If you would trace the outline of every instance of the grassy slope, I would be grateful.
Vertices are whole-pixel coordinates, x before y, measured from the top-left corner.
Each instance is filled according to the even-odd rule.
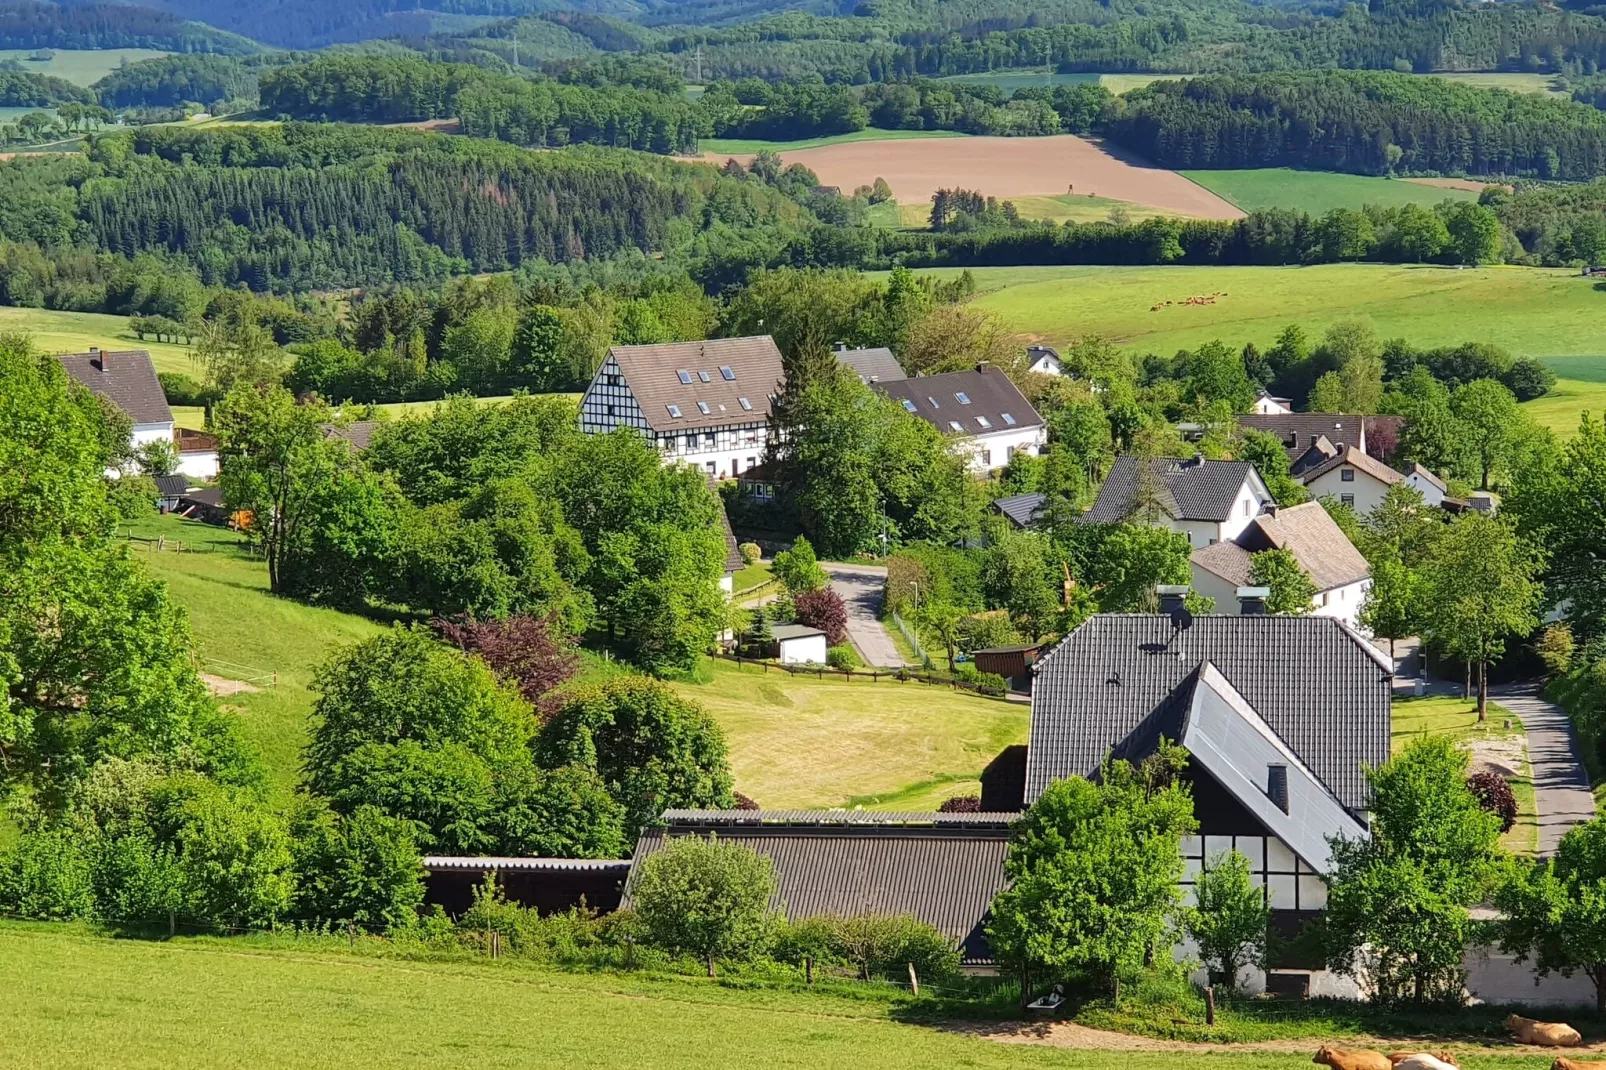
[[[1412,739],[1425,735],[1447,735],[1462,744],[1481,739],[1501,739],[1521,736],[1524,731],[1522,723],[1511,711],[1495,703],[1490,703],[1486,721],[1477,721],[1476,704],[1456,698],[1395,698],[1392,715],[1392,748],[1396,753]],[[1516,824],[1503,838],[1507,848],[1513,851],[1532,853],[1538,849],[1538,820],[1535,791],[1524,745],[1524,758],[1519,774],[1509,780],[1519,809]],[[1511,722],[1511,729],[1504,728],[1505,721]]]
[[[942,137],[961,137],[966,135],[951,131],[899,130],[886,130],[869,128],[852,133],[788,141],[777,141],[757,139],[700,139],[699,146],[704,155],[735,154],[749,154],[767,150],[781,152],[853,142]]]
[[[313,697],[309,689],[313,668],[337,648],[378,634],[379,624],[334,610],[310,607],[268,594],[265,565],[242,550],[240,536],[225,529],[171,516],[136,522],[131,529],[135,536],[183,541],[185,552],[155,552],[146,544],[134,542],[136,557],[167,583],[172,594],[188,609],[205,671],[234,680],[277,672],[278,686],[224,698],[223,703],[238,710],[247,734],[262,753],[277,787],[288,792],[295,781]]]
[[[47,353],[82,352],[93,346],[105,349],[149,349],[158,372],[177,372],[196,377],[198,372],[186,346],[137,340],[128,330],[126,317],[101,314],[0,306],[0,332],[23,332],[31,335],[39,349]]]
[[[172,53],[142,48],[122,48],[98,50],[74,50],[54,49],[53,59],[41,62],[27,59],[36,50],[28,49],[0,50],[0,60],[13,58],[22,61],[25,71],[58,77],[82,86],[88,86],[126,63],[165,56]]]
[[[1478,194],[1471,191],[1433,187],[1386,178],[1282,168],[1243,170],[1204,170],[1179,172],[1188,178],[1246,211],[1268,208],[1286,208],[1318,215],[1335,208],[1359,209],[1366,205],[1396,207],[1411,203],[1432,206],[1447,199],[1476,201]]]
[[[676,689],[706,706],[724,728],[730,748],[737,789],[770,808],[862,805],[872,809],[915,809],[933,807],[952,795],[976,792],[979,771],[1005,746],[1027,740],[1029,708],[922,684],[808,678],[716,661],[711,684],[676,683]]]

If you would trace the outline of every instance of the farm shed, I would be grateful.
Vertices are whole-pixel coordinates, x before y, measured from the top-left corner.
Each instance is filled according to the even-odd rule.
[[[976,650],[971,655],[977,672],[994,674],[1004,677],[1010,690],[1029,694],[1031,690],[1031,666],[1035,663],[1041,644],[989,648]]]
[[[474,888],[482,883],[488,873],[495,873],[507,899],[546,914],[565,911],[581,904],[606,914],[618,908],[631,861],[517,857],[429,856],[422,859],[426,874],[426,904],[442,906],[449,914],[459,915],[472,905]]]
[[[775,640],[776,656],[782,664],[825,664],[828,646],[826,635],[822,630],[804,625],[782,624],[773,626],[772,633]]]

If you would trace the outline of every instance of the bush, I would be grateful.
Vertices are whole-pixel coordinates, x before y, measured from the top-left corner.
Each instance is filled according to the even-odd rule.
[[[980,693],[992,696],[1001,696],[1007,693],[1007,682],[1002,675],[994,673],[974,673],[974,681],[977,689]]]
[[[853,648],[845,643],[828,648],[826,662],[831,667],[843,670],[849,670],[860,667],[864,664]]]
[[[938,808],[938,812],[945,813],[976,813],[981,812],[981,799],[979,795],[962,795],[952,797],[944,801]]]
[[[931,925],[910,915],[866,915],[850,917],[817,917],[801,919],[779,927],[771,949],[776,960],[800,965],[805,957],[812,957],[818,965],[846,964],[854,967],[859,977],[866,980],[877,978],[905,979],[911,963],[921,979],[939,979],[957,974],[960,956],[945,936]]]
[[[388,816],[372,805],[360,806],[345,819],[317,803],[302,814],[295,825],[293,847],[296,863],[296,914],[312,921],[348,921],[376,933],[405,928],[413,923],[424,900],[423,873],[412,822]]]
[[[92,915],[95,907],[90,865],[77,836],[63,830],[42,829],[23,835],[12,848],[0,856],[0,911],[28,918],[48,920],[68,920]]]
[[[824,569],[819,566],[815,552],[807,539],[799,535],[790,550],[780,552],[774,556],[772,568],[774,573],[789,593],[795,596],[825,588],[829,581]]]
[[[216,393],[191,377],[181,373],[159,373],[158,378],[169,406],[204,407],[218,400]]]
[[[829,587],[796,594],[793,599],[797,623],[819,629],[826,634],[828,646],[840,646],[847,641],[848,612],[842,597]]]
[[[141,519],[155,513],[159,491],[153,479],[146,474],[125,474],[109,482],[108,499],[120,518],[127,520]]]
[[[645,936],[652,945],[671,952],[695,953],[705,962],[712,977],[718,958],[748,958],[766,947],[773,921],[769,901],[776,887],[772,861],[747,846],[692,836],[674,839],[635,868],[630,889]]]
[[[1487,771],[1472,775],[1467,781],[1467,785],[1481,808],[1501,819],[1501,832],[1509,831],[1515,823],[1518,810],[1517,803],[1509,783],[1497,773]]]
[[[754,542],[742,542],[738,548],[741,558],[745,566],[751,566],[759,562],[762,557],[762,549]]]

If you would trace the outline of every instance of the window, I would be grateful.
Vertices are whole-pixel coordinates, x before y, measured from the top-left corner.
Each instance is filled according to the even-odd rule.
[[[928,396],[927,400],[934,410],[940,408],[940,407],[936,399],[932,396]]]
[[[733,369],[729,366],[721,366],[719,370],[723,378],[727,381],[734,381],[736,377]]]
[[[980,458],[983,465],[990,467],[991,463],[991,452],[988,450],[983,450],[980,454]]]
[[[977,423],[981,428],[986,429],[992,426],[990,421],[987,417],[978,415],[975,419]]]
[[[949,423],[951,430],[957,433],[963,433],[963,426],[957,421],[950,420]]]
[[[744,397],[740,397],[738,400],[740,407],[745,411],[751,411],[752,406],[748,398]]]
[[[689,385],[693,382],[690,372],[684,369],[677,370],[677,376],[680,382],[684,385]]]
[[[669,414],[672,418],[679,419],[682,415],[681,411],[678,405],[674,404],[668,404],[666,407]]]
[[[705,467],[709,475],[712,475],[716,473],[716,465],[714,461],[705,462]]]
[[[702,437],[703,439],[703,445],[707,448],[714,448],[716,441],[716,437],[714,433],[710,432],[705,432]]]
[[[617,386],[622,385],[623,382],[622,375],[615,373],[607,373],[604,378],[606,385]]]
[[[1341,469],[1341,482],[1354,482],[1355,478],[1355,471],[1351,468],[1346,467]]]
[[[959,391],[954,394],[955,399],[962,405],[967,405],[971,404],[971,400],[965,392]]]
[[[615,406],[616,405],[610,404],[606,406],[606,411],[607,415],[611,417],[616,415]]]
[[[1247,517],[1250,515],[1251,506],[1251,502],[1246,499],[1243,503],[1243,515]]]
[[[746,458],[746,468],[751,469],[756,466],[756,458],[751,456]]]
[[[903,407],[906,411],[912,414],[917,412],[916,406],[910,399],[905,398],[900,400]]]
[[[698,373],[699,380],[704,383],[711,382],[709,374],[705,371],[699,371]]]
[[[701,414],[710,414],[710,408],[707,402],[703,401],[698,401],[696,404]]]
[[[1345,494],[1341,495],[1341,504],[1354,508],[1355,500],[1353,494]]]
[[[1005,452],[1006,462],[1012,459],[1015,447],[1011,446],[1005,446]]]
[[[1002,412],[1000,415],[1005,424],[1011,426],[1016,425],[1016,420],[1010,412]]]
[[[732,458],[732,475],[737,475],[741,471],[738,459]]]

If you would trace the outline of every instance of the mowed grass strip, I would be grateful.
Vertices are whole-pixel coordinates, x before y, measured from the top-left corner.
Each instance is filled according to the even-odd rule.
[[[676,690],[706,707],[727,735],[736,788],[768,808],[836,807],[852,804],[874,809],[916,809],[933,807],[952,795],[974,793],[978,774],[1007,745],[1027,742],[1029,707],[924,683],[808,676],[715,660],[709,684],[675,683]]]
[[[1239,170],[1188,170],[1179,173],[1246,211],[1280,208],[1320,215],[1337,208],[1358,210],[1365,206],[1396,207],[1412,204],[1431,206],[1446,200],[1476,200],[1479,194],[1473,191],[1428,186],[1389,178],[1283,168]]]

